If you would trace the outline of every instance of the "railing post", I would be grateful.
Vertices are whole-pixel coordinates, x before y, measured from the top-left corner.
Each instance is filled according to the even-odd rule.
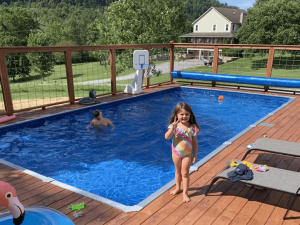
[[[146,88],[149,88],[150,84],[150,78],[148,75],[145,79],[145,84]],[[146,47],[145,50],[148,50],[149,54],[149,65],[150,63],[150,47]]]
[[[214,56],[212,66],[213,68],[211,69],[213,69],[212,73],[217,74],[218,68],[218,64],[219,52],[219,48],[220,47],[216,46],[214,48]],[[216,82],[214,81],[212,81],[212,86],[214,87],[216,86]]]
[[[116,95],[116,75],[115,58],[115,49],[110,49],[110,62],[111,78],[111,89],[112,95]]]
[[[8,75],[7,65],[6,62],[5,53],[1,52],[0,53],[0,75],[1,85],[3,96],[5,109],[8,116],[12,116],[14,111],[10,87]]]
[[[72,66],[72,62],[71,51],[69,50],[65,51],[64,52],[65,59],[66,71],[67,79],[68,91],[70,104],[74,104],[75,102],[74,85],[73,77]]]
[[[274,54],[275,52],[274,47],[270,47],[269,51],[268,60],[267,64],[266,77],[270,78],[272,74],[272,70],[274,58]],[[269,88],[268,86],[264,86],[265,93],[266,92],[267,92]]]
[[[170,41],[171,46],[172,45],[170,49],[170,76],[169,74],[170,78],[170,82],[172,83],[173,82],[173,78],[171,74],[172,71],[173,73],[174,69],[174,41]]]

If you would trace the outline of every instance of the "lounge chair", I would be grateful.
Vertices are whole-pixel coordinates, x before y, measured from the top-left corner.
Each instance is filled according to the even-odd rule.
[[[260,138],[255,141],[253,145],[246,153],[242,159],[243,160],[245,159],[248,154],[252,151],[256,150],[261,151],[287,155],[292,156],[300,157],[300,143],[287,141],[278,140],[266,138]]]
[[[283,218],[285,220],[288,212],[294,203],[300,189],[300,173],[288,170],[281,169],[277,168],[269,167],[269,171],[263,172],[253,171],[254,177],[252,180],[242,180],[238,181],[252,186],[256,186],[269,189],[280,191],[282,192],[294,194],[294,197],[285,214]],[[220,178],[225,179],[229,179],[227,174],[232,171],[237,167],[228,167],[213,179],[207,190],[205,194],[206,196],[214,183]],[[238,164],[242,163],[241,161],[237,161]],[[256,166],[256,164],[252,164]]]

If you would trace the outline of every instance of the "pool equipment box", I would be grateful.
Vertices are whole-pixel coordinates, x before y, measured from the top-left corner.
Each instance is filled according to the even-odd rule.
[[[148,50],[135,50],[133,54],[133,67],[136,71],[136,73],[133,80],[131,84],[127,85],[124,91],[124,93],[133,94],[138,94],[142,92],[141,86],[142,88],[143,74],[143,70],[148,68],[149,66],[149,54]]]

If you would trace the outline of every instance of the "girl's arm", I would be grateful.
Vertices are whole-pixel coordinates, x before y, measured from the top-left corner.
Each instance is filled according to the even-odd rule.
[[[174,126],[172,126],[172,127],[168,129],[168,130],[165,134],[165,139],[168,140],[171,138],[175,129],[174,130]]]
[[[175,130],[177,126],[180,121],[178,121],[180,120],[176,121],[176,118],[174,118],[174,122],[172,123],[172,127],[168,129],[168,130],[165,134],[165,139],[169,140],[172,136],[174,131]]]
[[[195,163],[197,161],[197,157],[198,145],[197,138],[196,136],[192,136],[192,142],[193,152],[193,156],[192,163]]]

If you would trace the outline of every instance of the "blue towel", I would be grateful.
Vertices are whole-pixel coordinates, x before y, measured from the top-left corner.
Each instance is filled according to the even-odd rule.
[[[239,164],[234,171],[229,172],[227,175],[231,182],[235,182],[241,180],[252,180],[253,178],[253,174],[252,170],[250,170],[247,166],[243,164]]]

